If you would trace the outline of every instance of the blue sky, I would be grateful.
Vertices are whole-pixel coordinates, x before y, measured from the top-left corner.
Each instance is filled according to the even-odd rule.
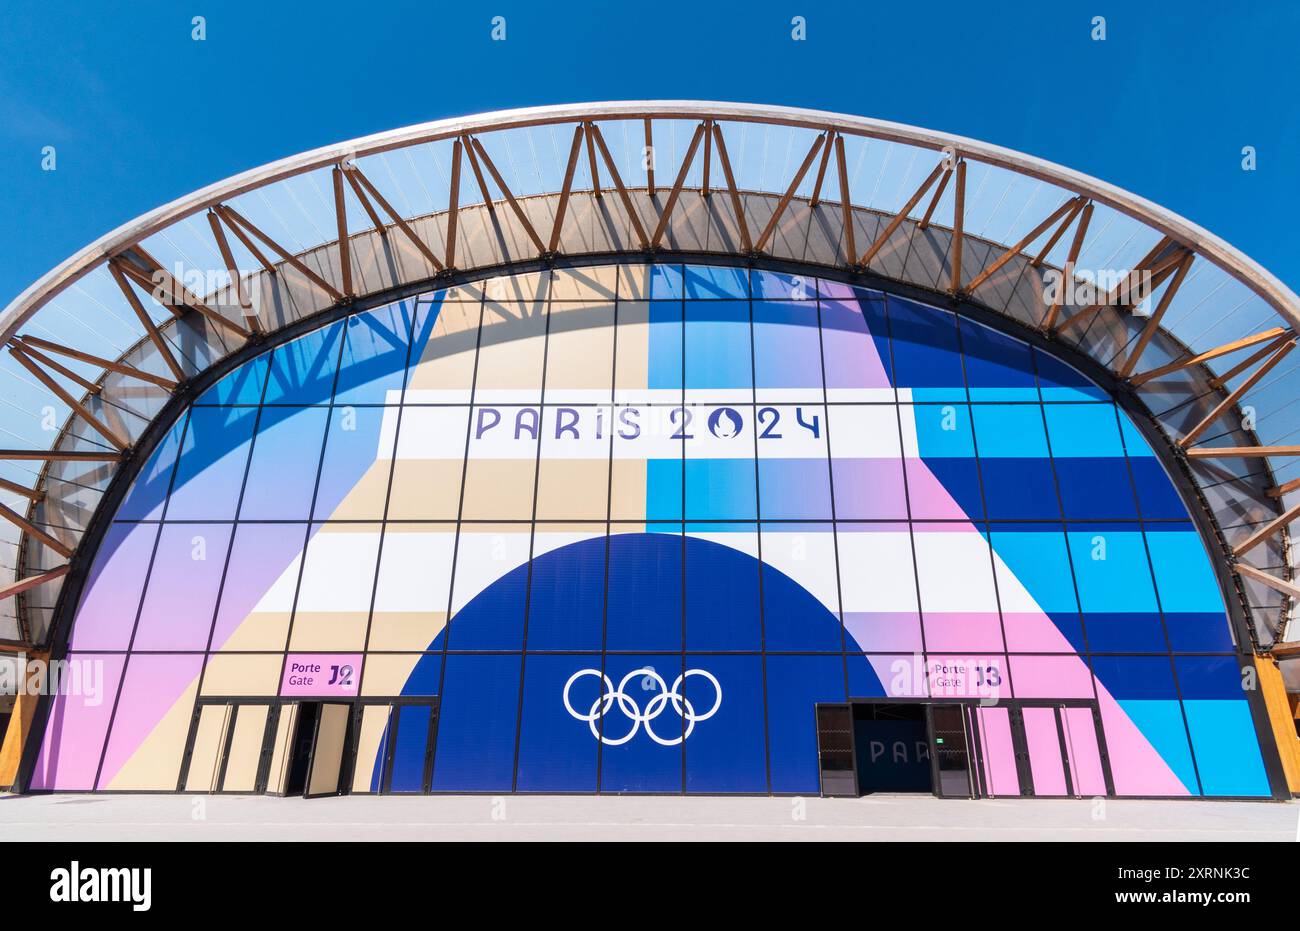
[[[689,98],[762,102],[843,111],[967,135],[1060,162],[1161,203],[1227,239],[1300,291],[1300,235],[1295,224],[1300,166],[1295,38],[1300,31],[1300,5],[1285,2],[1163,4],[1110,0],[1019,3],[753,1],[741,4],[460,2],[272,4],[207,0],[90,4],[5,0],[0,45],[0,246],[0,303],[6,303],[51,266],[124,221],[187,192],[245,169],[327,143],[432,119],[508,107],[602,99]],[[797,14],[807,18],[807,42],[790,41],[790,20]],[[1241,171],[1241,149],[1249,144],[1258,150],[1258,170]],[[490,19],[506,16],[508,41],[490,41]],[[192,42],[190,18],[206,16],[207,41]],[[1094,14],[1107,17],[1107,41],[1089,38]],[[57,171],[41,171],[41,149],[56,146]]]

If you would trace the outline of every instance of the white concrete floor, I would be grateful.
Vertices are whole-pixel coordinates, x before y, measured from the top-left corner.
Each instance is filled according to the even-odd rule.
[[[50,796],[0,796],[0,836],[9,841],[40,840],[64,841],[383,840],[853,840],[1300,841],[1300,803],[1106,800],[943,800],[927,796],[876,796],[851,800],[781,798],[480,796],[391,797],[355,796],[310,800],[258,796],[58,795]]]

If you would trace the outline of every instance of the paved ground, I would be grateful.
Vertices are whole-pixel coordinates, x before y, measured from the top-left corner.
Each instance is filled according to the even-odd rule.
[[[309,800],[266,797],[124,796],[0,796],[0,836],[7,840],[322,840],[934,840],[1029,840],[1300,841],[1300,804],[1169,801],[942,800],[927,796],[877,796],[855,800],[762,798],[448,796],[434,797],[349,797]]]

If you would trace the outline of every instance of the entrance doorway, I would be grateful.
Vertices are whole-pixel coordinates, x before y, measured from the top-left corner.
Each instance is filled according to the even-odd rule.
[[[274,771],[279,780],[277,794],[310,798],[326,797],[343,794],[347,785],[347,767],[351,765],[352,755],[348,752],[351,745],[353,707],[350,703],[305,701],[284,706],[283,711],[289,720],[278,736],[282,742],[272,753],[282,762]]]
[[[851,797],[880,792],[930,792],[944,798],[1113,796],[1114,790],[1097,704],[1084,700],[1040,701],[1028,700],[986,705],[973,701],[921,702],[859,701],[816,705],[818,747],[822,795]]]
[[[293,702],[271,702],[264,699],[224,699],[197,703],[183,760],[179,788],[183,791],[216,794],[264,793],[312,798],[340,794],[348,787],[353,745],[353,707],[351,703],[311,701]]]
[[[857,767],[857,795],[867,795],[878,792],[933,792],[930,746],[924,706],[917,704],[894,704],[854,703],[852,707],[855,756]]]

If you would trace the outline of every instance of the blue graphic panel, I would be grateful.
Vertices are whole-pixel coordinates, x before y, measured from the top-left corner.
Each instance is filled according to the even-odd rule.
[[[397,732],[394,750],[390,789],[394,792],[421,792],[423,788],[428,745],[429,729],[431,721],[431,708],[427,705],[399,706]]]
[[[610,650],[681,650],[682,643],[683,541],[679,527],[674,533],[621,534],[610,536],[606,646]]]
[[[526,600],[528,589],[528,565],[523,565],[512,570],[474,598],[449,620],[449,648],[453,650],[492,650],[515,651],[522,649]]]
[[[963,318],[960,322],[961,345],[965,356],[965,372],[972,401],[1038,401],[1039,397],[1030,347],[1026,344]]]
[[[1093,670],[1100,686],[1106,688],[1191,794],[1200,794],[1187,737],[1187,729],[1174,680],[1172,664],[1168,656],[1135,657],[1129,656],[1093,656]]]
[[[724,298],[746,298],[750,295],[747,269],[736,267],[699,266],[688,265],[683,268],[685,285],[685,297],[690,300],[706,300]]]
[[[816,702],[841,702],[845,700],[844,664],[841,656],[795,656],[769,655],[766,659],[768,702],[768,728],[771,788],[774,793],[816,793],[819,789],[818,756],[814,714]]]
[[[602,736],[600,780],[602,793],[673,793],[682,791],[684,717],[677,714],[669,695],[674,684],[683,673],[683,657],[679,654],[642,655],[606,654],[606,672],[618,696],[610,705],[601,722]],[[575,721],[574,726],[587,728]]]
[[[446,656],[446,667],[434,761],[433,786],[434,791],[507,792],[512,789],[518,712],[521,659],[517,654],[450,655]]]
[[[412,316],[410,304],[399,302],[348,318],[345,329],[345,337],[334,400],[335,405],[368,404],[399,404],[407,362]]]
[[[254,408],[191,408],[183,444],[179,454],[167,507],[168,520],[226,520],[234,518],[259,411]]]
[[[568,546],[562,550],[542,555],[534,560],[528,603],[528,650],[601,650],[605,605],[606,540],[603,536]]]
[[[270,361],[270,353],[265,353],[245,363],[223,377],[201,394],[195,402],[195,406],[209,406],[258,405],[261,401]]]
[[[664,301],[654,300],[649,305],[648,389],[681,389],[683,385],[683,304],[678,301]]]
[[[601,671],[602,663],[600,655],[566,655],[532,654],[527,657],[524,672],[524,696],[519,738],[518,790],[524,792],[594,792],[597,787],[599,740],[602,724],[602,692],[600,675],[591,675],[589,670]]]
[[[748,301],[700,301],[685,303],[685,379],[687,389],[750,389],[753,383],[752,349],[749,323],[750,310]]]
[[[687,649],[734,651],[760,649],[762,640],[759,607],[759,562],[741,553],[738,559],[729,554],[733,551],[722,543],[688,537],[685,555],[685,625]],[[757,528],[753,525],[736,525],[729,530],[737,536],[753,538]]]
[[[1201,700],[1185,697],[1184,704],[1199,774],[1205,795],[1214,796],[1268,796],[1270,791],[1249,706],[1245,700]]]
[[[312,405],[330,403],[337,369],[343,323],[336,322],[276,348],[272,354],[270,372],[263,400],[263,404]]]
[[[1056,481],[1048,451],[1041,410],[1038,405],[1016,404],[976,404],[971,406],[988,518],[994,520],[1060,519],[1061,515],[1057,495]]]
[[[954,315],[925,307],[908,300],[889,297],[888,306],[895,378],[898,388],[912,388],[912,397],[919,401],[967,401],[962,360],[958,345],[958,334]]]
[[[684,743],[687,793],[763,793],[767,792],[766,745],[763,727],[763,703],[762,658],[758,656],[688,655],[687,668],[701,673],[686,675],[682,688],[687,713],[698,717]]]
[[[180,448],[187,418],[182,416],[172,426],[158,444],[133,482],[116,515],[117,520],[156,520],[161,517]]]

